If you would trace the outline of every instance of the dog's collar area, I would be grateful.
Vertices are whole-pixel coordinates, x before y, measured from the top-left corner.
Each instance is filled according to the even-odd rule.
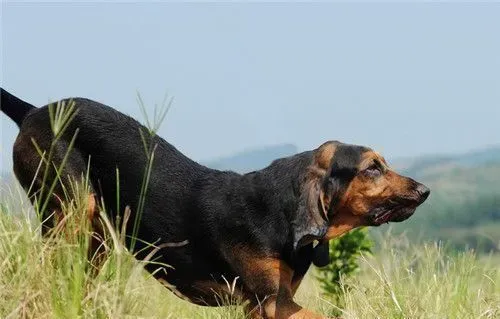
[[[314,246],[313,253],[313,261],[312,259],[313,264],[317,267],[323,267],[327,266],[330,262],[329,251],[329,242],[327,241],[320,241]]]

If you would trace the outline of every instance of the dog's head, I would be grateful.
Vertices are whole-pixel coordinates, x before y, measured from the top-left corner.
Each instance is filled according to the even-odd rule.
[[[385,160],[381,155],[367,147],[346,144],[331,141],[322,145],[317,149],[313,151],[312,163],[308,168],[302,184],[301,200],[299,208],[300,222],[294,225],[295,248],[314,239],[319,239],[325,241],[336,237],[354,228],[361,226],[376,226],[390,222],[400,222],[406,220],[414,213],[416,208],[426,200],[430,192],[428,188],[412,179],[398,174],[389,168]]]

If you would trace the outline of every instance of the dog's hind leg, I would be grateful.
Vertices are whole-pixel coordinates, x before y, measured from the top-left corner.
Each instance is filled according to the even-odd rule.
[[[13,152],[14,161],[14,172],[19,182],[26,192],[29,199],[34,207],[41,224],[41,232],[44,237],[48,236],[51,231],[63,218],[63,203],[64,193],[60,186],[56,184],[53,190],[49,193],[51,186],[48,182],[43,182],[43,164],[31,154],[16,152],[16,145]]]
[[[35,207],[42,223],[42,233],[45,237],[53,231],[58,231],[66,221],[70,205],[76,203],[73,208],[84,208],[87,214],[73,214],[83,216],[76,216],[76,223],[85,215],[92,224],[98,215],[97,201],[92,183],[85,179],[87,171],[87,161],[77,149],[69,147],[67,141],[63,140],[58,141],[48,158],[47,151],[43,156],[43,160],[32,140],[30,134],[21,132],[15,141],[13,155],[14,171],[19,182],[28,193],[30,200]],[[40,149],[50,149],[50,142],[42,139]]]

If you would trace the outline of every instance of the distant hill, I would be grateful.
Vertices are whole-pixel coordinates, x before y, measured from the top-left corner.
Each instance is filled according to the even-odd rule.
[[[445,171],[454,168],[465,167],[472,168],[490,164],[500,163],[500,146],[494,146],[485,149],[469,151],[465,153],[449,155],[430,155],[412,158],[402,158],[392,161],[392,164],[395,168],[400,169],[407,174],[415,177],[419,177],[438,172],[442,170]]]
[[[451,245],[457,248],[470,247],[485,251],[500,251],[500,146],[491,148],[454,155],[442,156],[428,156],[410,160],[403,160],[395,161],[395,167],[399,167],[401,172],[415,178],[429,186],[432,191],[429,199],[417,212],[413,217],[404,223],[390,225],[397,232],[407,232],[415,238],[449,241]]]
[[[243,173],[264,168],[270,164],[275,159],[292,155],[298,152],[297,146],[290,144],[282,144],[280,145],[268,146],[252,150],[245,151],[231,156],[217,159],[203,164],[214,169],[227,170],[231,170],[236,172]]]

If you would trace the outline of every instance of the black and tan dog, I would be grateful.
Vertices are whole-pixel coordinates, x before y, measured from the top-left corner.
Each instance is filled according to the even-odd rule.
[[[293,301],[294,294],[311,264],[321,265],[328,261],[327,241],[360,226],[375,226],[388,222],[400,222],[410,217],[429,195],[429,189],[409,178],[397,174],[388,167],[383,157],[369,148],[329,141],[314,150],[276,160],[268,168],[242,175],[232,172],[209,169],[189,159],[160,137],[153,137],[157,144],[147,196],[138,233],[137,251],[145,248],[144,242],[157,244],[188,241],[186,245],[164,247],[157,253],[158,261],[174,268],[159,272],[160,265],[150,264],[146,267],[161,281],[173,286],[176,293],[184,298],[201,305],[219,305],[218,295],[232,294],[249,301],[246,308],[250,316],[257,318],[324,318],[302,308]],[[78,112],[58,143],[53,156],[56,165],[60,163],[76,130],[78,134],[61,176],[79,177],[85,170],[90,156],[90,182],[96,198],[103,199],[109,217],[113,219],[118,209],[131,206],[133,220],[147,163],[147,159],[139,130],[143,127],[138,122],[108,106],[83,98],[74,98]],[[23,187],[30,187],[40,161],[32,139],[43,149],[48,149],[53,138],[50,125],[48,107],[36,108],[1,89],[1,110],[19,125],[20,132],[15,142],[13,156],[15,173]],[[60,212],[61,189],[58,185],[45,216]],[[117,194],[116,169],[119,169],[119,198]],[[35,190],[42,187],[40,178],[35,178]],[[48,219],[44,226],[48,229],[53,226],[53,219]],[[142,258],[148,253],[146,249],[137,258]],[[234,289],[226,284],[236,281]]]

